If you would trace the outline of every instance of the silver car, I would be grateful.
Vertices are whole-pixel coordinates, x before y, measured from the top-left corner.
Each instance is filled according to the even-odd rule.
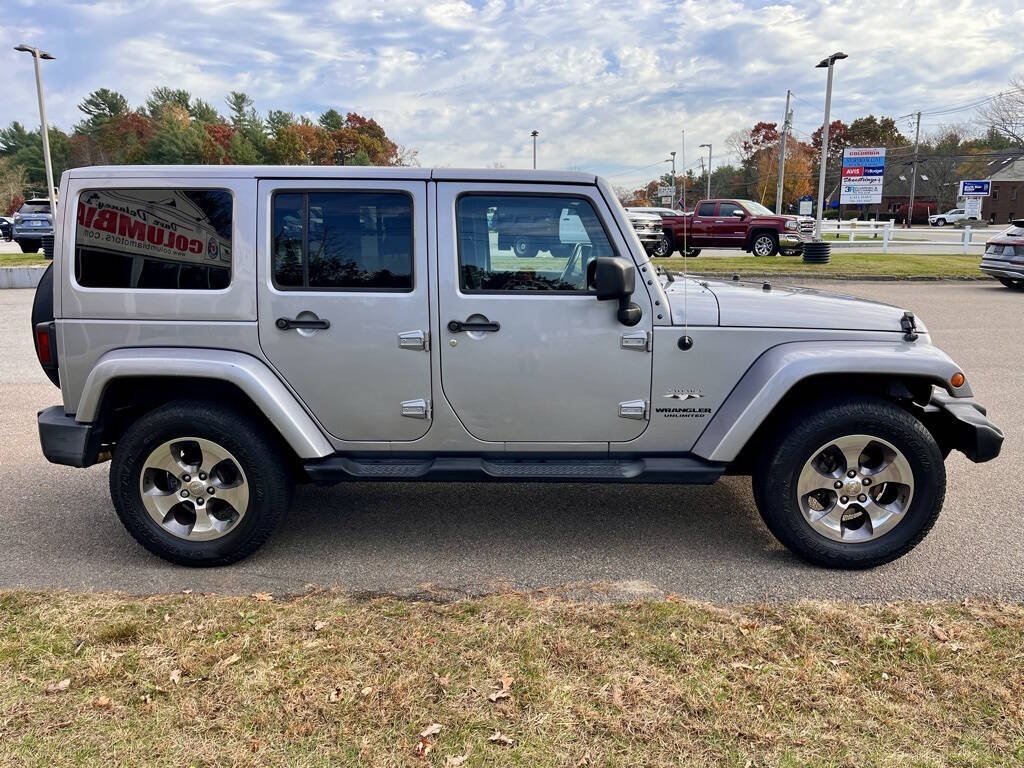
[[[82,468],[109,460],[112,507],[138,543],[169,561],[194,566],[224,565],[244,558],[264,543],[286,514],[295,483],[342,483],[352,480],[566,482],[585,494],[588,482],[708,484],[725,474],[751,474],[754,498],[767,527],[796,554],[818,565],[864,569],[904,555],[926,535],[940,511],[946,480],[944,458],[955,448],[975,462],[996,458],[1004,436],[986,417],[960,367],[932,343],[926,327],[908,310],[838,295],[766,284],[685,279],[656,268],[607,181],[579,172],[345,167],[81,167],[64,173],[53,263],[37,290],[32,319],[37,355],[63,401],[37,414],[42,451],[51,462]],[[346,514],[342,488],[337,513]]]
[[[48,198],[32,198],[25,201],[14,215],[13,220],[12,237],[19,245],[23,253],[32,253],[40,250],[44,236],[53,235],[53,222]]]

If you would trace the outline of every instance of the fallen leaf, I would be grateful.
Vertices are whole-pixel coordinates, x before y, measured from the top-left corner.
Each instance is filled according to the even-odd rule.
[[[164,613],[163,618],[163,622],[165,623],[169,622],[170,618],[170,614],[168,613]]]
[[[616,707],[623,708],[623,703],[622,688],[618,684],[612,685],[612,702]]]
[[[488,696],[489,701],[493,703],[497,702],[498,700],[508,698],[510,695],[507,690],[499,690],[492,693]]]
[[[190,588],[182,590],[182,594],[189,595],[193,593],[193,589]]]
[[[327,626],[326,622],[322,621],[316,621],[313,625],[313,630],[318,632],[323,630]]]
[[[741,662],[733,662],[730,666],[737,669],[743,669],[752,670],[755,668],[748,664]]]
[[[439,676],[434,672],[434,679],[437,685],[443,689],[448,687],[450,680],[449,676]]]
[[[738,628],[742,635],[746,636],[749,635],[750,630],[742,625],[738,627]]]
[[[834,666],[839,666],[849,664],[849,661],[844,659],[838,658],[833,658],[828,661]]]
[[[492,703],[496,702],[500,699],[508,698],[510,695],[509,690],[514,681],[511,677],[506,674],[503,674],[498,681],[500,688],[489,695],[488,698]]]
[[[241,659],[241,657],[239,654],[235,653],[226,658],[223,659],[217,663],[216,668],[219,669],[223,669],[235,663]]]
[[[930,630],[933,637],[941,642],[946,642],[951,638],[947,631],[936,625],[931,625]]]
[[[465,763],[468,758],[468,754],[464,754],[458,757],[452,756],[447,756],[445,764],[445,768],[457,768]]]
[[[964,650],[964,646],[960,644],[955,642],[950,642],[947,647],[950,651],[957,652]]]
[[[503,734],[499,731],[495,731],[488,739],[488,741],[506,746],[509,746],[513,743],[511,738]]]
[[[269,593],[263,592],[256,592],[251,595],[253,599],[259,602],[269,602],[273,600],[273,596]]]
[[[433,723],[420,733],[420,737],[424,739],[436,736],[441,732],[443,726],[438,723]]]
[[[170,674],[169,679],[172,684],[179,684],[181,679],[182,673],[181,669],[173,669]]]
[[[415,757],[424,758],[433,750],[433,745],[430,740],[421,737],[418,742],[414,750]]]
[[[92,707],[99,709],[104,709],[112,707],[112,700],[108,697],[104,695],[100,695],[92,701]]]
[[[49,684],[46,688],[46,693],[51,694],[65,691],[69,689],[71,682],[70,678],[65,678],[56,683]]]
[[[366,686],[368,687],[364,687],[361,691],[361,695],[365,697],[370,695],[373,691],[373,687],[371,686]]]
[[[342,692],[339,687],[335,687],[328,695],[328,702],[338,702],[341,698]]]

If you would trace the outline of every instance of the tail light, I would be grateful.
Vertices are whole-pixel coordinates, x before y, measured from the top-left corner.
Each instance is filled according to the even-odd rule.
[[[37,358],[45,371],[55,371],[58,365],[55,326],[55,321],[38,323],[35,327],[34,339]]]

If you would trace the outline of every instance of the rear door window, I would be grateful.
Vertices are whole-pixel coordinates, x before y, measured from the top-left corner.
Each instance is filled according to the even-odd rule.
[[[227,288],[231,280],[233,198],[229,191],[220,189],[130,188],[107,188],[96,190],[83,190],[79,197],[75,238],[75,278],[80,286],[96,288],[183,290],[212,290]]]
[[[19,209],[19,214],[46,214],[50,213],[50,206],[48,201],[25,201]]]

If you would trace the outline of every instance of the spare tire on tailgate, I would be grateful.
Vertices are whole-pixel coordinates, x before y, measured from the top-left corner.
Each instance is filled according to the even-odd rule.
[[[53,296],[53,264],[51,263],[46,269],[37,285],[31,313],[32,333],[33,343],[39,360],[38,339],[36,329],[39,324],[54,321]],[[60,386],[57,368],[54,366],[48,367],[44,365],[43,369],[47,376],[55,386]],[[55,354],[55,349],[50,351]]]

